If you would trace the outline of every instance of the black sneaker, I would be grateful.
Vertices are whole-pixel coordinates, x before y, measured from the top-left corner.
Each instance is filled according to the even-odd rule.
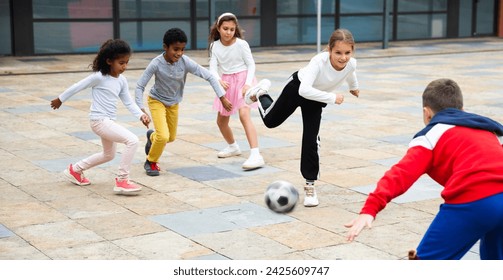
[[[144,166],[145,171],[146,169],[146,174],[149,176],[159,176],[160,172],[159,173],[160,169],[158,166],[156,162],[151,162],[147,160],[146,159]]]
[[[147,156],[149,154],[152,143],[150,139],[151,134],[155,131],[151,129],[146,132],[147,142],[145,146],[145,152]]]

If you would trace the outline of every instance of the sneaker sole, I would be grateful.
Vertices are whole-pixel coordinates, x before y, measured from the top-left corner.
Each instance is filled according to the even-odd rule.
[[[116,194],[127,195],[136,195],[141,191],[141,187],[140,189],[129,190],[126,190],[122,188],[114,187],[113,190]]]
[[[226,158],[234,156],[238,156],[241,155],[241,152],[237,153],[235,153],[222,155],[218,154],[217,155],[218,158]]]
[[[146,171],[146,175],[151,176],[158,176],[161,174],[159,172],[155,173],[149,172],[151,173],[147,172]]]
[[[264,163],[260,163],[262,164],[252,165],[243,165],[242,168],[243,169],[247,171],[261,168],[266,164]]]
[[[90,182],[88,183],[81,183],[76,180],[69,172],[66,168],[63,173],[66,178],[72,183],[79,186],[86,186],[91,184]]]

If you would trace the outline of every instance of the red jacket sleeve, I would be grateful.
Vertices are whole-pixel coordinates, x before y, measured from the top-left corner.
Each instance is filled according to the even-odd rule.
[[[384,209],[387,203],[407,191],[419,177],[426,173],[431,164],[432,158],[432,151],[422,146],[415,146],[410,148],[409,148],[405,156],[396,164],[390,168],[378,182],[375,190],[371,193],[369,195],[360,213],[361,214],[369,214],[375,217],[377,213]]]

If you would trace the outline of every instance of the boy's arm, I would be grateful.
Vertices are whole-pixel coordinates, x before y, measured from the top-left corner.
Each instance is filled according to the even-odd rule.
[[[378,182],[376,188],[368,197],[358,217],[345,225],[349,229],[347,240],[352,241],[364,227],[370,227],[377,214],[393,199],[406,192],[421,176],[427,172],[430,166],[432,158],[432,151],[422,146],[415,146],[408,149],[407,153],[398,163],[391,167]]]
[[[210,83],[210,84],[217,96],[219,98],[225,95],[225,93],[220,86],[218,81],[209,70],[203,67],[188,57],[185,56],[186,60],[186,63],[187,71],[199,77],[204,79]]]
[[[137,82],[135,90],[135,102],[136,104],[140,109],[144,110],[145,107],[143,103],[143,94],[145,90],[146,86],[154,74],[157,68],[156,64],[152,61],[151,61],[145,70],[140,78]]]

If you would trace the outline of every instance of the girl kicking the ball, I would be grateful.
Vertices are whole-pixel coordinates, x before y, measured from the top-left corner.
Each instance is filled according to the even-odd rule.
[[[265,125],[270,129],[280,125],[300,106],[303,122],[303,130],[301,156],[300,170],[306,181],[304,202],[304,206],[309,207],[317,206],[319,203],[314,185],[319,176],[319,144],[320,140],[319,133],[322,111],[327,104],[340,104],[345,100],[343,95],[334,93],[344,82],[348,82],[350,94],[359,97],[358,81],[356,75],[356,60],[353,56],[355,44],[352,34],[347,29],[337,29],[332,34],[329,40],[327,50],[318,54],[311,59],[308,65],[293,74],[275,102],[268,93],[271,84],[269,80],[262,80],[246,93],[245,100],[249,105],[258,100],[259,111]]]
[[[116,143],[122,143],[126,145],[119,166],[118,173],[113,190],[119,194],[134,194],[141,190],[141,186],[136,185],[129,180],[130,166],[137,148],[139,140],[137,136],[127,129],[116,123],[117,101],[120,99],[130,112],[141,121],[148,128],[150,119],[132,100],[129,94],[127,79],[121,75],[127,68],[131,52],[130,46],[124,40],[117,39],[104,42],[93,62],[92,67],[93,73],[70,87],[51,102],[51,108],[58,109],[66,101],[75,94],[87,88],[92,88],[92,100],[89,117],[91,129],[101,138],[103,151],[95,154],[68,166],[64,173],[70,182],[81,186],[90,184],[89,180],[84,175],[83,171],[112,160],[116,152]]]

